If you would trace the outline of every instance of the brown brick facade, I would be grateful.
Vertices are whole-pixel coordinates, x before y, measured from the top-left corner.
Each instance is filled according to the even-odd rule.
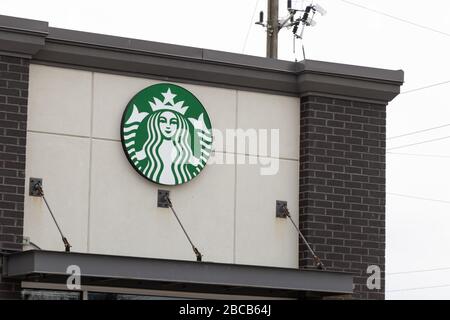
[[[329,270],[344,271],[354,273],[354,298],[363,299],[384,299],[385,241],[385,155],[386,105],[313,96],[308,96],[301,99],[300,194],[300,224],[308,240],[313,243],[318,255]],[[382,287],[380,291],[367,289],[366,283],[368,275],[366,272],[369,265],[379,265],[382,272]],[[312,266],[311,258],[304,245],[300,242],[300,266]]]
[[[0,249],[2,253],[22,250],[25,171],[25,161],[27,114],[29,63],[28,59],[0,55],[0,154]],[[2,281],[0,272],[0,299],[11,298],[18,298],[18,283]]]

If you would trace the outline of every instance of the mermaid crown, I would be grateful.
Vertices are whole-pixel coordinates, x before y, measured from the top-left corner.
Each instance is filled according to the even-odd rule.
[[[175,111],[179,113],[184,115],[187,110],[189,107],[188,106],[184,106],[184,101],[180,101],[175,103],[173,99],[176,95],[171,92],[170,88],[168,88],[167,92],[161,94],[164,96],[164,102],[159,99],[155,97],[153,98],[153,102],[149,101],[150,106],[153,112],[155,112],[161,110],[168,110]]]

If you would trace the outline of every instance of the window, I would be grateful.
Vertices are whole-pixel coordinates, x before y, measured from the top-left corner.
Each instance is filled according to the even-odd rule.
[[[23,300],[81,300],[82,297],[81,292],[73,291],[51,290],[24,289],[21,293]]]

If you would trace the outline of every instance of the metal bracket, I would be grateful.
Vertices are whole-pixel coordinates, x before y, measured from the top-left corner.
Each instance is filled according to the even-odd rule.
[[[38,197],[41,196],[41,195],[37,187],[36,189],[36,186],[40,184],[42,187],[43,179],[41,178],[30,178],[29,185],[29,195],[32,196]]]
[[[276,200],[276,217],[279,218],[285,218],[287,217],[286,213],[284,209],[285,206],[287,206],[287,201]]]
[[[30,241],[31,241],[29,236],[23,236],[23,240],[22,244],[25,245],[30,245]]]
[[[157,207],[166,208],[167,208],[169,207],[169,203],[166,198],[170,196],[170,191],[166,190],[158,189],[157,200]]]

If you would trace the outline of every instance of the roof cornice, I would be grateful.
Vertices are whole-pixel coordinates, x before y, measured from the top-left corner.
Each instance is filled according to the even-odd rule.
[[[404,78],[403,70],[390,70],[309,60],[293,62],[170,44],[55,28],[50,28],[47,22],[4,16],[0,16],[0,42],[1,54],[29,57],[36,63],[66,65],[77,68],[84,68],[116,73],[122,73],[145,77],[155,77],[164,79],[200,83],[208,85],[260,91],[297,96],[309,94],[324,94],[368,100],[386,104],[398,94]]]

